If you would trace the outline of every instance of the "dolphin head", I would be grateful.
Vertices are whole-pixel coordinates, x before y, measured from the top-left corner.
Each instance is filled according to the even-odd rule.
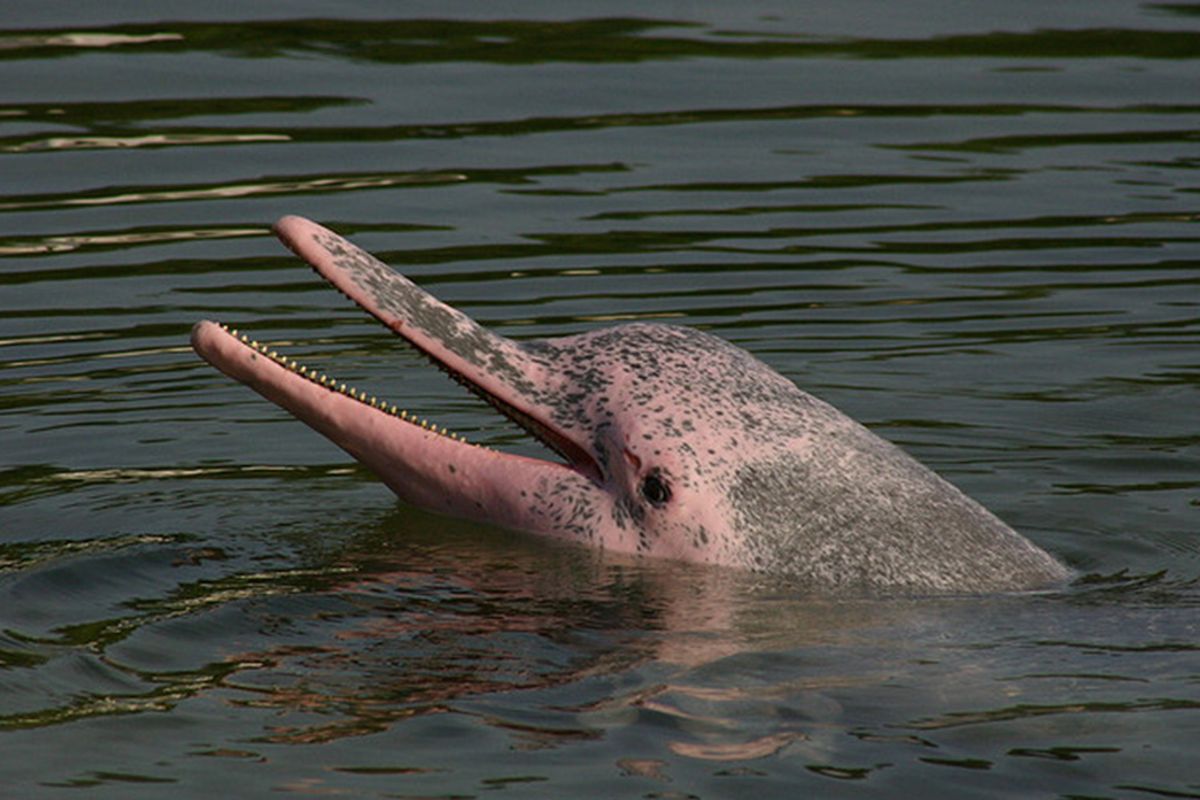
[[[429,509],[615,551],[745,568],[787,575],[810,588],[944,592],[1035,588],[1061,580],[1068,574],[1056,561],[912,458],[728,342],[689,327],[637,322],[561,338],[516,342],[489,331],[333,232],[299,217],[285,217],[274,228],[281,240],[339,290],[454,378],[558,454],[561,460],[530,458],[476,445],[415,419],[383,401],[290,360],[217,322],[199,322],[192,331],[193,348],[213,365],[288,410],[370,468],[403,499]]]

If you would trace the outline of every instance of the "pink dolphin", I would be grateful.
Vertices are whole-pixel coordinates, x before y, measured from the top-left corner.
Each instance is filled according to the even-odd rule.
[[[1070,574],[1060,563],[907,454],[795,385],[740,348],[694,329],[658,324],[628,324],[563,338],[515,342],[491,332],[435,298],[350,242],[309,220],[287,216],[274,226],[281,240],[333,285],[429,359],[560,455],[562,463],[500,452],[421,424],[395,408],[288,360],[219,323],[202,321],[192,329],[192,346],[210,364],[287,410],[370,468],[402,499],[431,510],[621,552],[731,566],[791,576],[799,586],[818,591],[934,593],[1020,590],[1054,585]]]

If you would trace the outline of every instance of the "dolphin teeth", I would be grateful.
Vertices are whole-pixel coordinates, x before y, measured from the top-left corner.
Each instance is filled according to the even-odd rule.
[[[340,393],[414,425],[418,425],[424,430],[475,447],[464,436],[449,430],[448,426],[440,426],[407,411],[376,396],[371,396],[365,391],[360,392],[357,388],[338,381],[326,374],[310,368],[253,339],[225,323],[217,323],[225,331],[243,343],[268,357],[283,367],[321,386]]]

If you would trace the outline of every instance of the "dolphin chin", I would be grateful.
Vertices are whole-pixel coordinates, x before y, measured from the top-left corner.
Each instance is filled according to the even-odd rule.
[[[560,455],[561,461],[525,457],[467,443],[455,434],[411,417],[397,407],[299,364],[221,323],[202,321],[192,329],[192,346],[202,358],[307,423],[372,470],[402,499],[432,510],[615,551],[737,567],[791,576],[806,589],[823,591],[935,593],[1022,590],[1054,585],[1070,575],[1062,565],[918,462],[731,344],[693,329],[640,322],[557,339],[517,342],[497,335],[431,295],[340,236],[299,217],[285,217],[274,228],[281,240],[326,280],[457,381]]]

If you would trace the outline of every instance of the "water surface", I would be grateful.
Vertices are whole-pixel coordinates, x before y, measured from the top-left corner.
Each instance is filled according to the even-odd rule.
[[[500,14],[484,6],[302,3],[237,10],[185,1],[71,8],[17,2],[0,23],[0,733],[4,784],[20,796],[191,797],[347,793],[354,796],[786,796],[1200,797],[1197,613],[1200,566],[1200,249],[1200,105],[1195,3],[836,4],[810,9],[764,2],[702,12],[677,5],[530,3]],[[635,318],[694,325],[730,339],[918,456],[1075,569],[1080,580],[1050,595],[839,602],[802,596],[756,576],[616,559],[411,510],[323,439],[196,359],[186,341],[197,318],[220,318],[488,445],[537,454],[539,447],[404,349],[277,245],[267,226],[286,212],[306,215],[352,237],[473,317],[512,337],[550,337]]]

